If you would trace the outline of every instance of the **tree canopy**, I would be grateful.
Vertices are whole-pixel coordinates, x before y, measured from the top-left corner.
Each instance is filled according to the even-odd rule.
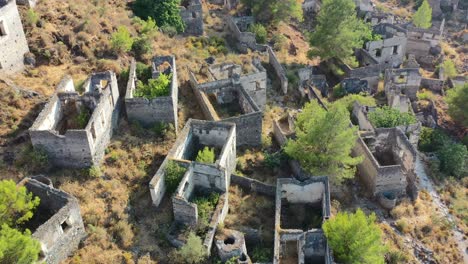
[[[431,24],[432,18],[432,9],[427,1],[428,0],[424,0],[421,5],[415,13],[413,17],[413,23],[416,27],[423,28],[427,29],[427,28],[431,27],[432,23]]]
[[[289,140],[284,149],[287,154],[294,159],[298,160],[303,168],[312,175],[328,175],[333,183],[340,184],[344,179],[353,178],[355,173],[355,166],[362,161],[362,157],[351,157],[351,150],[355,145],[357,138],[357,129],[354,127],[350,127],[349,113],[343,104],[332,104],[327,111],[316,102],[313,101],[305,105],[302,112],[298,114],[296,124],[295,122],[297,138],[293,140]]]
[[[302,21],[303,17],[302,6],[295,0],[242,0],[243,4],[251,9],[254,16],[256,20],[265,23],[273,23],[275,24],[283,21],[287,22],[293,18]]]
[[[463,85],[457,86],[449,91],[448,89],[446,100],[449,107],[448,112],[451,117],[457,122],[463,126],[468,128],[468,82]]]
[[[28,229],[23,233],[4,224],[0,229],[0,263],[8,263],[27,264],[34,263],[37,261],[41,248],[39,242],[31,237],[31,233]]]
[[[354,48],[362,47],[365,39],[372,39],[372,33],[370,25],[365,23],[357,17],[355,9],[355,4],[353,0],[324,0],[317,18],[318,24],[315,32],[312,33],[310,43],[313,48],[309,54],[313,56],[319,56],[325,60],[332,58],[339,58],[345,60],[349,60],[352,56]]]
[[[144,20],[151,16],[155,20],[157,25],[162,28],[167,27],[174,27],[179,33],[184,32],[185,28],[185,24],[181,18],[179,6],[180,6],[180,0],[136,0],[133,4],[133,10],[136,15]]]
[[[34,209],[39,205],[40,201],[39,197],[33,197],[32,193],[28,193],[27,189],[23,186],[17,187],[14,181],[10,180],[4,180],[0,182],[0,225],[5,224],[11,226],[15,226],[20,225],[32,218]]]
[[[180,258],[181,263],[186,263],[193,264],[202,262],[206,257],[207,255],[206,250],[202,242],[201,238],[197,236],[194,232],[190,232],[188,236],[186,244],[179,249],[177,253],[177,257]]]
[[[336,261],[340,263],[365,264],[384,264],[384,256],[386,249],[382,241],[381,235],[381,231],[375,222],[376,218],[374,212],[367,217],[362,210],[358,209],[354,214],[344,212],[340,212],[334,217],[325,222],[322,227],[327,238],[327,241],[332,250]]]
[[[379,128],[390,128],[399,126],[403,125],[408,126],[408,125],[416,123],[416,118],[413,114],[409,113],[401,112],[397,109],[392,108],[388,106],[381,107],[383,108],[378,108],[374,111],[369,113],[368,117],[373,126]]]

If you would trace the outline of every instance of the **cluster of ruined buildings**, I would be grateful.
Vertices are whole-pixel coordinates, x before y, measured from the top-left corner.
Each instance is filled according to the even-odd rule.
[[[166,193],[165,173],[169,162],[174,162],[187,170],[171,198],[175,225],[196,226],[199,221],[197,204],[193,203],[193,197],[201,193],[218,193],[220,198],[209,220],[209,227],[202,241],[208,252],[216,252],[223,262],[237,256],[239,263],[251,263],[246,247],[246,238],[241,231],[218,228],[229,212],[229,188],[232,183],[248,189],[275,198],[275,219],[273,264],[285,261],[292,253],[299,263],[333,263],[333,258],[320,225],[330,217],[330,195],[333,191],[326,176],[307,175],[297,161],[289,160],[294,177],[277,179],[276,187],[235,175],[236,149],[241,146],[260,146],[261,142],[263,113],[267,100],[267,72],[258,58],[253,58],[247,73],[242,66],[231,63],[211,64],[200,70],[189,72],[190,84],[206,120],[189,120],[181,131],[177,131],[177,140],[149,184],[153,204],[158,207]],[[376,93],[382,75],[388,105],[404,112],[414,111],[419,120],[419,124],[395,128],[374,128],[366,116],[373,108],[355,103],[353,111],[353,123],[359,126],[359,138],[352,154],[364,156],[364,162],[358,166],[360,179],[370,195],[378,199],[383,207],[389,209],[395,206],[398,197],[417,195],[414,170],[417,152],[414,147],[421,124],[434,127],[437,123],[437,113],[433,110],[417,112],[416,93],[422,87],[442,94],[446,83],[442,70],[438,79],[424,78],[419,72],[419,67],[433,67],[433,61],[440,60],[440,42],[443,32],[443,22],[438,30],[430,29],[425,30],[406,25],[394,25],[391,15],[376,13],[370,4],[369,11],[359,5],[363,18],[372,23],[375,33],[382,36],[381,40],[366,43],[365,48],[355,51],[361,67],[353,69],[342,63],[337,63],[348,76],[340,83],[347,93]],[[70,77],[64,77],[30,129],[30,137],[34,148],[45,150],[53,166],[72,168],[86,168],[100,165],[122,111],[126,113],[128,119],[149,126],[159,122],[170,123],[178,130],[178,86],[176,61],[174,56],[160,56],[153,59],[151,65],[151,78],[157,78],[161,74],[171,74],[169,94],[151,99],[134,95],[138,79],[135,60],[131,63],[125,95],[120,95],[115,73],[110,71],[92,74],[84,83],[82,93],[77,92]],[[41,199],[37,217],[30,222],[33,237],[41,241],[41,258],[47,263],[58,263],[72,253],[86,235],[76,198],[52,187],[51,181],[41,175],[26,179],[19,183]],[[15,1],[0,0],[0,73],[16,72],[24,67],[23,58],[28,49]],[[270,46],[256,43],[255,35],[247,30],[254,21],[252,17],[228,17],[227,23],[239,52],[252,50],[266,53],[275,76],[279,79],[283,94],[288,93],[288,81],[285,70]],[[312,100],[319,100],[328,94],[327,78],[312,66],[299,70],[299,92]],[[182,2],[181,12],[189,34],[203,35],[203,15],[200,0]],[[294,136],[295,111],[290,111],[273,124],[274,139],[281,145]],[[196,162],[196,153],[205,147],[215,148],[216,158],[213,164]],[[319,213],[321,222],[315,225],[294,214],[311,211]],[[234,0],[212,1],[230,10],[239,2]],[[169,234],[168,238],[174,246],[179,247],[185,242]],[[16,1],[32,6],[35,1]],[[14,52],[3,52],[11,49],[14,42]]]

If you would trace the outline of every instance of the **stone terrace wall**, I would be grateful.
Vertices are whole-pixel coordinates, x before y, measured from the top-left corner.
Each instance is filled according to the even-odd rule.
[[[269,62],[275,70],[276,74],[279,79],[281,84],[281,88],[284,94],[287,94],[288,86],[288,78],[287,78],[285,69],[283,67],[276,56],[276,55],[271,47],[268,47]]]
[[[133,94],[136,88],[136,83],[137,79],[136,72],[136,63],[134,59],[132,61],[125,99],[125,104],[128,120],[135,120],[146,126],[149,126],[159,122],[168,123],[172,123],[177,132],[178,126],[178,86],[176,64],[174,56],[167,56],[165,57],[156,57],[155,60],[157,60],[161,63],[166,61],[170,62],[172,69],[172,76],[170,92],[170,96],[165,96],[157,97],[151,100],[143,97],[134,97]]]
[[[0,75],[5,74],[9,74],[20,71],[24,68],[24,55],[29,52],[27,41],[23,30],[23,26],[21,20],[15,0],[7,0],[5,4],[0,2]]]

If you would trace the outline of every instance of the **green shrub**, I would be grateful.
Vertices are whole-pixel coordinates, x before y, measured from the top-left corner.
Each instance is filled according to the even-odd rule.
[[[111,36],[111,46],[113,50],[117,53],[122,53],[130,51],[132,47],[132,45],[134,41],[130,34],[129,29],[124,26],[119,26],[117,32],[114,32]]]
[[[268,168],[273,169],[281,166],[281,163],[286,160],[286,155],[281,151],[277,151],[279,152],[271,153],[265,153],[264,156],[264,160],[265,164]]]
[[[187,243],[178,250],[176,255],[177,259],[174,263],[186,263],[193,264],[200,263],[206,258],[207,254],[206,249],[203,244],[202,239],[192,232],[190,232],[188,236]]]
[[[468,152],[467,147],[461,144],[454,143],[450,143],[445,145],[436,153],[440,161],[440,170],[445,173],[452,175],[458,178],[462,178],[467,176],[468,168]]]
[[[396,250],[391,250],[393,251],[389,251],[386,256],[386,263],[391,264],[397,264],[404,263],[408,263],[408,256],[401,252]]]
[[[418,100],[434,100],[435,98],[434,94],[430,91],[427,90],[417,91],[417,96]]]
[[[150,17],[152,17],[155,21],[162,29],[170,27],[174,29],[177,34],[177,32],[181,33],[185,31],[185,24],[182,19],[180,13],[180,0],[160,0],[156,1],[152,0],[137,0],[132,3],[132,8],[135,14],[139,17],[143,19]]]
[[[409,113],[400,112],[398,109],[394,109],[387,106],[381,107],[383,108],[378,108],[374,111],[369,113],[368,117],[373,126],[379,128],[389,128],[396,127],[402,125],[408,125],[416,123],[416,119],[415,116]]]
[[[100,168],[101,167],[95,166],[91,166],[93,167],[90,167],[88,171],[88,175],[92,178],[98,178],[102,176],[102,172]]]
[[[447,60],[443,60],[445,61],[440,65],[439,64],[439,68],[443,68],[444,70],[444,75],[447,77],[452,78],[456,76],[457,76],[458,73],[454,62],[452,60],[448,59]]]
[[[31,237],[31,233],[28,229],[23,233],[4,224],[0,229],[0,263],[19,263],[23,264],[30,263],[36,263],[37,259],[41,250],[41,246],[39,242]]]
[[[274,36],[273,34],[272,40],[274,44],[273,45],[274,50],[276,51],[280,51],[286,49],[288,45],[288,38],[281,34],[275,34]]]
[[[168,96],[170,93],[170,89],[172,74],[166,74],[160,73],[157,79],[149,79],[148,84],[144,84],[142,81],[138,80],[134,94],[135,97],[143,97],[149,99],[153,99],[157,97],[164,96]]]
[[[333,98],[340,98],[344,97],[347,93],[346,92],[342,86],[341,84],[338,84],[333,87]]]
[[[136,67],[136,75],[138,79],[139,80],[146,83],[150,79],[152,78],[152,70],[151,66],[148,66],[143,63],[139,62],[137,62]]]
[[[152,40],[144,35],[143,36],[136,38],[132,45],[132,50],[135,54],[135,56],[139,59],[143,58],[143,56],[151,52],[152,48]]]
[[[251,24],[248,30],[253,33],[255,34],[257,43],[262,44],[266,43],[267,37],[267,31],[263,25],[259,24]]]
[[[165,178],[166,188],[167,192],[171,194],[175,192],[178,186],[186,171],[186,168],[183,167],[178,164],[174,161],[170,160],[172,161],[169,161],[165,169]]]
[[[353,108],[354,102],[356,102],[356,101],[360,104],[366,106],[376,106],[376,102],[374,98],[373,97],[360,94],[349,94],[334,102],[334,104],[340,104],[344,105],[349,112],[351,112]]]
[[[271,260],[271,256],[270,249],[268,248],[256,246],[253,250],[252,253],[252,261],[256,263],[266,263],[270,261]]]
[[[198,226],[197,228],[203,232],[208,226],[210,221],[210,218],[218,203],[220,195],[216,192],[212,192],[207,196],[203,196],[195,197],[195,199],[191,202],[196,204],[197,205],[198,215]]]
[[[162,32],[172,38],[176,35],[177,35],[177,29],[175,27],[171,26],[162,26],[161,28]]]
[[[33,9],[29,9],[26,14],[26,16],[25,21],[28,26],[35,26],[39,21],[39,16]]]
[[[83,129],[86,127],[91,116],[90,112],[84,107],[83,106],[80,110],[79,114],[75,117],[75,121],[78,125],[78,129]]]
[[[211,164],[215,162],[215,153],[214,148],[204,147],[204,149],[203,150],[199,150],[197,155],[196,160],[198,162]]]
[[[446,101],[448,105],[449,109],[448,108],[448,113],[453,119],[464,127],[468,127],[468,82],[463,85],[457,86],[447,91]]]
[[[418,145],[418,149],[421,151],[428,152],[432,152],[437,151],[443,147],[445,145],[450,142],[450,138],[442,131],[438,129],[433,129],[425,127],[423,127],[421,131],[419,140]]]
[[[133,23],[135,24],[137,31],[141,34],[146,36],[150,38],[154,38],[157,34],[158,30],[158,28],[155,21],[150,17],[148,17],[146,21],[138,17],[134,17],[133,19]]]
[[[40,197],[35,196],[31,193],[23,186],[17,187],[15,182],[12,180],[2,180],[0,183],[0,225],[17,226],[25,223],[32,218],[35,210],[40,203]]]

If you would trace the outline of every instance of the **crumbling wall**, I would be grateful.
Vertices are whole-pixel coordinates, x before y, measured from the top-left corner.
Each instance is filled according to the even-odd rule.
[[[384,84],[385,92],[388,93],[392,90],[398,89],[395,91],[399,94],[400,92],[408,97],[412,100],[416,100],[417,98],[416,94],[419,89],[421,82],[421,76],[419,72],[419,69],[415,68],[405,68],[401,69],[388,69],[385,71]]]
[[[200,36],[204,34],[204,29],[203,14],[202,5],[200,0],[184,0],[188,4],[180,7],[180,14],[182,19],[186,26],[185,31],[186,34]]]
[[[381,35],[383,39],[374,41],[370,41],[366,43],[366,49],[373,58],[379,63],[390,63],[394,67],[398,66],[402,64],[405,56],[406,50],[407,41],[406,34],[405,30],[397,26],[390,24],[383,23],[385,24],[379,24],[374,27],[374,32]]]
[[[24,68],[24,55],[29,52],[29,50],[18,9],[14,0],[0,1],[0,75],[5,74],[9,74],[20,71]]]
[[[159,122],[175,124],[173,125],[177,132],[178,124],[178,86],[176,64],[174,56],[162,56],[153,58],[153,67],[157,67],[165,62],[169,62],[171,66],[171,71],[172,75],[170,92],[170,96],[163,96],[150,99],[142,97],[134,97],[133,94],[136,88],[137,77],[136,74],[136,61],[132,60],[125,99],[125,104],[128,120],[135,120],[147,127]]]
[[[43,257],[42,261],[48,263],[57,264],[64,260],[77,249],[81,240],[86,236],[78,202],[75,198],[68,194],[31,178],[27,178],[19,183],[25,186],[28,191],[39,197],[41,201],[39,206],[35,215],[29,222],[35,222],[40,225],[32,229],[32,237],[40,242],[41,246],[41,250]],[[52,215],[43,222],[39,222],[40,215],[48,215]]]
[[[248,191],[257,193],[272,197],[273,196],[275,196],[276,190],[276,186],[266,184],[257,180],[253,179],[243,176],[238,176],[232,173],[231,178],[231,183],[239,186]]]
[[[288,78],[287,78],[285,69],[283,67],[276,56],[276,55],[271,47],[268,47],[269,63],[271,64],[275,71],[279,79],[281,84],[281,88],[284,94],[287,94],[288,86]]]
[[[421,81],[420,86],[421,84],[421,88],[424,88],[436,93],[439,94],[443,95],[444,93],[444,89],[445,81],[442,79],[424,78],[422,78]]]
[[[53,95],[39,115],[32,126],[29,130],[33,146],[44,150],[47,152],[50,162],[55,165],[61,167],[81,168],[88,167],[99,164],[103,157],[105,149],[112,135],[113,130],[117,124],[119,103],[118,100],[118,88],[115,74],[111,72],[94,74],[85,82],[84,86],[86,91],[84,95],[80,96],[75,92],[64,91],[60,93],[60,90],[73,88],[73,81],[68,75],[62,80],[58,87],[59,92]],[[57,130],[57,124],[62,117],[65,110],[62,106],[66,101],[78,101],[80,100],[91,100],[95,106],[87,124],[84,129],[70,129],[66,130],[65,134],[60,134]],[[107,86],[98,89],[96,84],[101,80],[109,84]]]

